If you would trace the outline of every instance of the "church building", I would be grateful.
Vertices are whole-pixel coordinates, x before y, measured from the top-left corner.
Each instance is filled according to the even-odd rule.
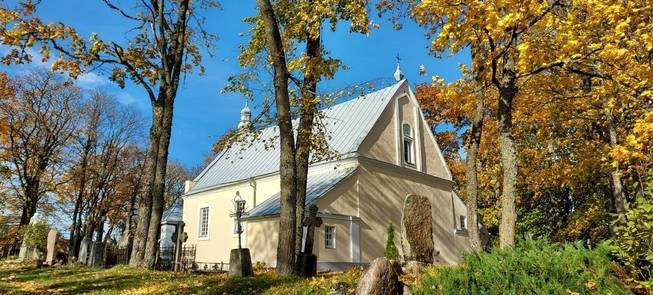
[[[315,205],[319,208],[318,215],[324,222],[316,228],[313,249],[318,258],[318,270],[343,269],[352,265],[364,265],[383,255],[388,224],[392,223],[396,230],[395,243],[402,256],[402,236],[400,232],[405,201],[409,195],[425,196],[431,204],[432,237],[435,250],[433,254],[435,263],[452,264],[460,261],[462,253],[469,248],[466,220],[466,206],[453,191],[454,182],[433,134],[425,120],[412,90],[397,66],[396,83],[388,87],[321,110],[329,145],[338,156],[309,165],[306,206]],[[193,181],[188,181],[183,199],[183,219],[188,237],[186,243],[196,245],[196,260],[198,264],[228,262],[231,249],[238,247],[237,225],[233,216],[235,195],[246,201],[246,215],[242,222],[241,245],[250,249],[253,263],[262,262],[269,266],[275,266],[279,226],[279,193],[280,189],[279,166],[278,127],[273,126],[261,131],[259,139],[245,146],[234,145],[220,154]],[[248,124],[250,112],[246,106],[241,115],[241,124]]]

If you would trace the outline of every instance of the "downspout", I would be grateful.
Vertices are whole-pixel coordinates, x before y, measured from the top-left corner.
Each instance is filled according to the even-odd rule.
[[[257,189],[257,185],[256,181],[254,177],[253,177],[249,179],[249,184],[252,188],[253,190],[253,198],[252,203],[253,201],[252,208],[256,207],[257,204],[256,199]]]

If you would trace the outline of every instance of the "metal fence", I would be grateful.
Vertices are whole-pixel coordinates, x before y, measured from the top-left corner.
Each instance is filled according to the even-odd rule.
[[[170,271],[175,270],[175,258],[176,252],[175,246],[170,246],[166,247],[160,247],[158,252],[157,261],[156,259],[155,269],[165,271]],[[199,266],[195,263],[196,245],[187,245],[182,247],[180,254],[178,271],[184,271],[197,270]],[[110,267],[121,264],[129,264],[129,249],[123,249],[116,247],[109,247],[106,253],[105,267]]]
[[[105,267],[110,267],[121,264],[128,264],[129,262],[129,249],[125,248],[124,249],[116,247],[110,247],[108,248],[107,249],[105,263],[104,262]]]
[[[171,271],[175,269],[175,261],[176,251],[175,246],[168,246],[166,247],[161,247],[158,254],[157,261],[155,265],[155,269],[160,270],[167,271]],[[196,245],[187,245],[182,247],[180,254],[178,271],[187,271],[196,268],[195,260],[196,252]]]
[[[196,261],[195,266],[192,270],[194,271],[203,272],[224,272],[229,271],[229,263],[219,262],[197,262]]]

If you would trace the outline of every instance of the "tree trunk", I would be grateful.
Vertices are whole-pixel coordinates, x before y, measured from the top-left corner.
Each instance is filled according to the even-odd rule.
[[[500,248],[510,247],[514,245],[515,237],[516,211],[515,205],[516,185],[518,171],[515,144],[512,132],[512,113],[514,100],[518,92],[518,88],[516,84],[515,66],[514,61],[511,57],[507,57],[503,69],[501,85],[499,89],[499,96],[498,116],[499,122],[498,145],[500,150],[501,164],[503,172],[503,180],[501,200],[501,221],[499,230],[500,242]]]
[[[159,142],[155,170],[155,179],[152,188],[152,200],[153,200],[145,254],[142,266],[148,268],[154,267],[159,246],[160,227],[164,206],[165,177],[167,165],[168,149],[170,141],[173,115],[174,94],[169,92],[174,90],[172,87],[167,87],[167,92],[163,92],[165,96],[162,100],[163,102],[163,117],[161,135]]]
[[[19,226],[28,225],[31,221],[32,217],[35,215],[39,198],[39,181],[30,181],[25,187],[25,203],[23,206]]]
[[[317,90],[317,83],[319,79],[319,70],[315,66],[315,62],[321,59],[320,36],[308,36],[306,45],[307,67],[302,88],[301,109],[301,114],[298,131],[295,156],[297,168],[296,177],[297,210],[295,251],[296,255],[301,252],[301,248],[303,236],[303,225],[304,213],[306,205],[307,176],[311,150],[311,137],[313,130],[315,113],[317,106],[316,94]]]
[[[159,142],[161,138],[162,126],[164,112],[161,104],[157,103],[152,103],[153,112],[152,123],[150,130],[148,150],[146,155],[145,166],[145,171],[146,175],[145,180],[146,189],[138,200],[138,209],[136,227],[134,233],[134,238],[129,265],[133,267],[142,266],[144,258],[150,223],[153,200],[153,191],[152,187],[155,185],[156,165],[157,163]]]
[[[108,229],[107,228],[107,233],[105,234],[101,244],[101,255],[103,263],[106,264],[107,258],[107,253],[108,255],[107,248],[108,242],[112,234],[115,227],[115,224],[111,223]]]
[[[472,123],[469,146],[467,151],[466,166],[466,172],[467,180],[466,187],[467,195],[466,206],[467,208],[468,232],[470,240],[471,248],[475,250],[481,250],[482,246],[478,224],[477,204],[478,194],[477,163],[477,155],[481,140],[484,116],[484,106],[483,95],[480,90],[476,97],[477,103]]]
[[[77,221],[82,201],[79,195],[78,196],[74,208],[72,222],[69,235],[70,246],[69,249],[69,258],[73,258],[77,256],[77,252],[78,250],[76,246],[76,243],[72,243],[77,239],[76,232],[79,225]],[[73,261],[74,260],[70,259],[69,261]]]
[[[86,144],[84,148],[84,153],[82,156],[82,161],[80,167],[81,173],[80,177],[79,190],[76,198],[75,205],[73,213],[73,222],[71,226],[70,235],[69,241],[75,241],[77,238],[76,234],[79,233],[77,229],[79,226],[78,217],[81,213],[83,199],[86,183],[86,179],[87,157],[90,152],[89,144]],[[69,257],[72,258],[77,257],[78,253],[77,243],[71,243],[69,249]]]
[[[86,265],[93,267],[98,267],[103,265],[102,256],[102,243],[104,230],[104,226],[105,218],[100,215],[99,221],[95,229],[95,233],[96,237],[92,243],[91,250],[91,255],[90,259]]]
[[[88,160],[92,150],[96,144],[96,136],[97,127],[100,115],[99,109],[95,109],[91,118],[88,129],[86,129],[86,138],[83,145],[82,150],[80,166],[79,190],[78,190],[73,213],[73,222],[71,226],[69,241],[74,241],[78,239],[77,235],[79,232],[78,228],[80,227],[78,216],[81,215],[82,205],[84,195],[86,188],[87,176]],[[69,258],[76,258],[79,250],[76,243],[71,242],[69,249]],[[69,261],[73,261],[77,259],[69,259]]]
[[[485,114],[484,98],[482,72],[483,74],[483,67],[474,66],[474,71],[475,91],[476,107],[472,122],[469,145],[467,150],[466,167],[466,173],[467,179],[466,188],[467,196],[466,205],[467,209],[468,231],[470,241],[470,245],[473,250],[482,250],[478,220],[477,206],[478,192],[477,163],[477,156],[482,136],[483,125]],[[480,58],[480,53],[477,47],[473,45],[472,50],[472,56],[473,60]],[[473,64],[482,64],[481,62]]]
[[[133,245],[134,237],[133,220],[135,216],[133,212],[135,208],[137,196],[139,195],[136,188],[133,188],[133,192],[132,196],[130,200],[130,204],[129,211],[124,232],[123,230],[123,235],[126,235],[127,239],[127,244],[126,249],[128,249],[128,256],[130,258]]]
[[[295,181],[296,171],[294,138],[290,110],[288,88],[289,74],[287,68],[285,54],[275,13],[269,0],[257,0],[261,16],[264,20],[268,50],[271,57],[274,70],[274,83],[277,114],[277,122],[279,127],[280,137],[280,205],[279,238],[277,248],[277,272],[282,275],[294,275],[296,215],[296,185]]]
[[[613,168],[611,172],[612,190],[612,197],[613,211],[621,217],[625,212],[625,194],[621,178],[619,174],[619,166]],[[610,143],[610,147],[614,149],[617,145],[617,133],[616,129],[613,115],[611,111],[606,111],[606,118]]]

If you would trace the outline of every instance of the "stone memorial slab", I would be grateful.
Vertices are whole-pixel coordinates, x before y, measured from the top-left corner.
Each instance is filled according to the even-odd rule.
[[[417,261],[430,264],[434,261],[435,248],[433,238],[433,222],[431,205],[428,199],[422,196],[410,195],[405,200],[402,219],[401,232],[401,244],[405,261]]]
[[[87,262],[90,250],[90,241],[88,237],[89,236],[84,236],[80,244],[78,259],[78,263],[82,264],[86,264]]]
[[[46,258],[45,263],[49,265],[53,265],[56,261],[57,249],[57,245],[59,236],[59,232],[55,229],[51,229],[48,234],[46,248]]]

